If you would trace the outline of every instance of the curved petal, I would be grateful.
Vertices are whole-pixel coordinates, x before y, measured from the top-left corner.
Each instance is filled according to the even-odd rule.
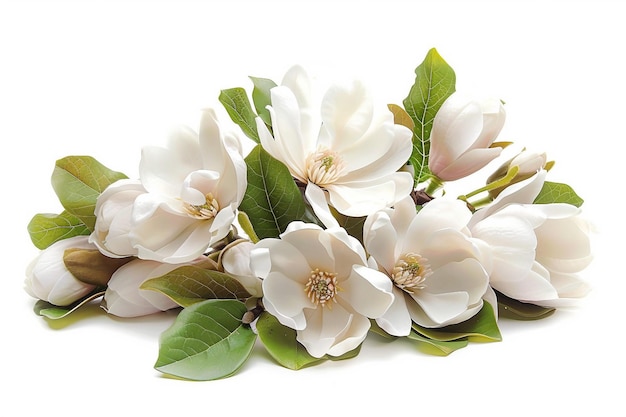
[[[373,104],[365,87],[360,81],[355,81],[348,85],[335,85],[330,87],[327,91],[322,101],[321,108],[321,116],[322,122],[332,141],[329,148],[334,149],[340,149],[347,144],[353,143],[361,138],[368,129],[372,120],[373,114]]]
[[[455,318],[464,313],[467,309],[469,297],[467,293],[463,292],[455,292],[451,293],[443,293],[439,294],[433,293],[420,293],[419,298],[414,296],[415,303],[409,303],[409,312],[413,321],[422,326],[431,328],[442,327]]]
[[[341,305],[335,304],[332,309],[328,308],[319,308],[311,310],[306,310],[306,328],[297,331],[297,339],[307,350],[314,357],[321,357],[328,353],[331,348],[342,335],[347,332],[354,317],[352,313],[344,309]]]
[[[270,272],[268,276],[263,280],[262,287],[264,296],[263,301],[269,301],[269,305],[265,303],[265,308],[272,314],[277,317],[282,324],[297,330],[303,330],[307,325],[303,309],[315,309],[316,305],[307,298],[304,285],[281,272]]]
[[[374,258],[379,266],[388,273],[391,273],[400,254],[396,254],[396,247],[399,241],[396,231],[387,212],[380,211],[366,218],[363,229],[363,238],[364,244],[370,256]]]
[[[499,147],[495,147],[493,148],[487,148],[473,149],[466,152],[446,166],[438,170],[436,175],[441,179],[445,181],[454,181],[465,177],[481,169],[500,155],[503,148]]]
[[[390,307],[382,316],[376,319],[376,323],[385,331],[391,335],[401,337],[406,336],[411,332],[412,321],[408,310],[405,293],[401,290],[395,287],[393,287],[394,300]]]
[[[415,244],[422,245],[416,240],[420,239],[423,240],[443,229],[451,229],[457,231],[463,230],[467,225],[472,215],[465,203],[457,199],[449,199],[445,197],[441,197],[427,203],[423,207],[415,216],[408,228],[406,234]],[[420,248],[416,248],[417,254]]]
[[[308,183],[305,189],[305,196],[309,204],[320,221],[328,228],[339,227],[339,224],[336,218],[331,213],[327,198],[326,192],[316,184],[312,183]]]
[[[353,265],[352,272],[348,280],[341,282],[341,291],[338,292],[337,297],[344,301],[353,308],[358,313],[370,318],[377,318],[383,315],[392,304],[394,297],[392,291],[392,283],[388,276],[380,272],[362,265]]]
[[[480,104],[481,110],[483,114],[483,127],[481,133],[475,142],[475,148],[487,148],[493,143],[499,134],[503,127],[506,119],[506,113],[504,107],[499,99],[490,98],[481,101]]]

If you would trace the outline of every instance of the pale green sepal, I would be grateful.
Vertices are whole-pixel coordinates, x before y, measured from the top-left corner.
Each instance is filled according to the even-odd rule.
[[[466,338],[472,342],[486,342],[501,341],[502,337],[498,327],[493,308],[487,302],[483,302],[483,307],[478,313],[468,320],[461,323],[440,328],[425,328],[413,323],[413,329],[422,335],[431,339],[441,341],[452,341]]]
[[[179,267],[164,275],[147,280],[141,284],[140,288],[142,289],[158,291],[171,299],[182,307],[187,307],[202,301],[210,299],[232,299],[245,300],[251,296],[237,279],[225,273],[196,266],[190,265]]]
[[[207,300],[185,308],[180,312],[172,326],[163,332],[160,339],[159,355],[154,368],[165,374],[184,379],[205,381],[228,377],[237,372],[250,356],[256,340],[256,335],[248,325],[242,323],[242,318],[248,309],[240,300]]]
[[[430,134],[435,116],[442,104],[455,90],[456,75],[454,71],[433,47],[427,54],[424,60],[415,70],[416,77],[408,95],[403,102],[404,108],[414,123],[413,136],[413,151],[409,160],[414,168],[414,178],[416,184],[424,181],[432,175],[428,168],[428,162],[430,147]]]
[[[551,315],[555,312],[555,308],[543,307],[534,304],[526,303],[510,298],[496,291],[498,302],[498,313],[501,318],[506,318],[525,321],[542,319]]]
[[[315,358],[308,353],[305,347],[296,340],[296,332],[295,330],[283,325],[272,315],[264,311],[259,317],[256,324],[257,331],[260,338],[269,354],[281,365],[289,369],[296,370],[322,362],[325,358]]]
[[[266,107],[271,104],[271,98],[270,91],[272,88],[277,86],[275,82],[269,79],[254,77],[250,77],[254,85],[252,96],[253,101],[256,111],[265,124],[271,127],[272,123],[270,114]]]
[[[256,243],[260,240],[256,233],[248,215],[244,212],[240,210],[238,213],[237,218],[238,222],[241,227],[243,231],[249,238],[252,243]]]
[[[43,300],[38,300],[33,307],[34,312],[38,315],[45,317],[49,319],[56,320],[64,318],[89,302],[103,296],[105,292],[101,288],[96,290],[91,294],[72,304],[67,306],[57,306]]]
[[[258,143],[260,142],[256,125],[256,114],[252,108],[246,92],[242,87],[228,89],[222,90],[219,96],[219,100],[225,108],[231,119],[235,123],[240,127],[246,136]]]
[[[305,213],[305,205],[303,196],[285,165],[274,158],[258,144],[245,159],[247,166],[247,187],[244,197],[240,206],[240,210],[246,213],[258,238],[274,238],[284,231],[292,221],[301,220]]]
[[[91,233],[89,229],[79,218],[65,211],[59,214],[41,213],[37,214],[32,218],[27,227],[31,240],[36,247],[41,250],[45,249],[54,243],[61,240],[72,237],[82,235],[88,235]]]
[[[52,176],[52,185],[61,203],[67,212],[79,218],[89,230],[93,231],[96,218],[94,212],[97,198],[107,187],[118,180],[128,178],[122,173],[114,171],[106,167],[90,156],[68,156],[57,161]]]
[[[447,356],[453,352],[462,348],[466,347],[469,343],[467,339],[462,339],[450,341],[439,341],[428,338],[421,335],[414,330],[413,329],[407,337],[409,339],[418,342],[418,347],[425,353],[438,356]]]
[[[533,204],[566,203],[578,207],[582,206],[584,200],[576,194],[574,190],[569,185],[565,184],[546,181],[537,197],[536,197]]]

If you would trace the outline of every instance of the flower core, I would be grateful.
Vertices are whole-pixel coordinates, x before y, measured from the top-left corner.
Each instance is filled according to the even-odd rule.
[[[323,187],[323,186],[334,183],[341,175],[344,167],[343,161],[337,153],[330,150],[321,148],[316,152],[309,155],[306,162],[306,174],[309,181]]]
[[[315,268],[311,273],[309,280],[305,286],[305,290],[309,299],[316,305],[322,305],[323,308],[328,301],[332,300],[336,302],[335,297],[336,294],[339,289],[337,286],[337,274],[333,272],[320,271],[320,268]]]
[[[218,214],[219,210],[219,204],[212,194],[213,193],[209,193],[205,195],[205,203],[200,205],[193,205],[185,202],[184,206],[186,210],[192,217],[200,219],[209,219],[213,218]]]
[[[430,266],[427,262],[427,259],[413,253],[408,253],[399,258],[393,269],[391,278],[395,285],[395,286],[408,293],[413,293],[426,287],[424,283],[427,276],[432,273]]]

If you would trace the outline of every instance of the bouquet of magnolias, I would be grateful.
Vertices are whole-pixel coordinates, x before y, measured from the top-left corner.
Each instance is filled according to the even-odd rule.
[[[293,370],[327,361],[355,357],[370,331],[388,338],[408,338],[429,353],[446,355],[474,341],[501,341],[497,319],[504,317],[528,320],[541,318],[587,294],[590,287],[577,276],[591,261],[588,223],[580,217],[581,198],[568,185],[545,180],[552,165],[544,154],[521,149],[487,175],[481,174],[512,142],[496,141],[506,118],[501,100],[468,98],[455,91],[455,72],[433,48],[415,71],[415,82],[402,104],[378,108],[361,82],[331,85],[316,102],[313,83],[302,67],[294,66],[278,84],[267,78],[252,77],[251,100],[244,88],[222,89],[219,100],[232,120],[231,128],[218,121],[212,109],[203,110],[198,131],[183,127],[172,133],[165,147],[148,146],[142,150],[138,179],[130,179],[87,156],[68,156],[56,162],[51,183],[64,209],[60,214],[36,214],[27,227],[33,242],[42,252],[27,268],[26,291],[36,299],[35,312],[49,319],[61,319],[87,303],[99,302],[106,313],[121,317],[136,317],[178,308],[174,322],[161,336],[155,369],[167,375],[194,380],[212,380],[232,375],[245,363],[258,339],[279,364]],[[464,178],[477,183],[476,188],[462,196],[446,194],[446,184]]]

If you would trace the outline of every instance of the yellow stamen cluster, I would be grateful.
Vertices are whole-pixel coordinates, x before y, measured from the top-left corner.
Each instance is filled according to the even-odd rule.
[[[205,203],[201,205],[194,205],[187,203],[184,204],[185,208],[189,214],[193,217],[200,219],[209,219],[213,218],[218,214],[219,210],[219,204],[212,194],[213,193],[208,193],[205,197]]]
[[[311,273],[310,277],[305,287],[305,291],[308,297],[316,306],[321,304],[323,308],[330,300],[335,301],[335,296],[339,289],[337,285],[337,274],[333,272],[320,271],[320,268],[315,268]]]
[[[344,167],[343,161],[339,155],[332,151],[327,149],[321,149],[316,152],[309,155],[306,164],[306,174],[309,181],[322,187],[334,183],[342,174]]]
[[[392,272],[392,279],[396,287],[397,287],[411,294],[417,291],[425,288],[425,280],[432,272],[426,259],[414,253],[407,253],[398,260]]]

